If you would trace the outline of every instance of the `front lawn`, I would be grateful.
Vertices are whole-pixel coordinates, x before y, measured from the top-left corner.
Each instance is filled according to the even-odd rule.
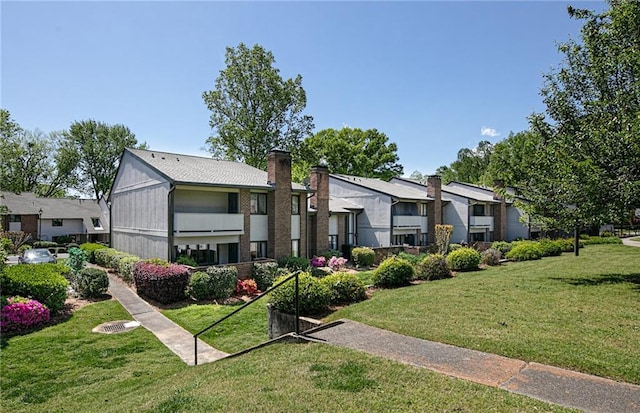
[[[90,329],[103,322],[131,318],[116,301],[108,301],[89,305],[79,310],[66,322],[31,333],[2,339],[2,361],[0,365],[2,410],[9,412],[165,412],[396,412],[421,411],[566,412],[570,410],[497,389],[456,379],[421,369],[354,351],[321,344],[276,344],[239,357],[189,368],[149,332],[141,327],[126,333],[108,335],[92,333]]]
[[[640,385],[640,248],[617,245],[594,245],[585,247],[577,258],[571,254],[518,263],[510,263],[476,272],[460,273],[457,277],[398,289],[377,291],[372,299],[346,307],[328,316],[328,320],[347,318],[402,334],[489,352],[515,358],[558,366]]]

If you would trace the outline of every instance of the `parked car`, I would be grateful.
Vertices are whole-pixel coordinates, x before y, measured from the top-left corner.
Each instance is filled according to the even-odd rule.
[[[57,259],[51,254],[49,250],[42,248],[38,248],[34,249],[28,249],[23,252],[19,257],[19,262],[23,264],[53,263],[57,263]]]

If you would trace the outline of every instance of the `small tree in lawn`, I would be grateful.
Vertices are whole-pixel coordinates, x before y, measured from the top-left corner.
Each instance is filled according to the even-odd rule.
[[[446,255],[448,250],[448,246],[450,241],[453,230],[453,225],[445,225],[439,224],[435,226],[436,244],[438,248],[438,253],[442,255]]]

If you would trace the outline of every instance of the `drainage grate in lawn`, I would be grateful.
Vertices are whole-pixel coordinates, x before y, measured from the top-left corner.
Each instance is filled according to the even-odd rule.
[[[140,323],[136,321],[124,320],[119,321],[113,321],[104,323],[99,325],[92,329],[92,333],[93,332],[108,334],[120,333],[130,331],[140,326]]]

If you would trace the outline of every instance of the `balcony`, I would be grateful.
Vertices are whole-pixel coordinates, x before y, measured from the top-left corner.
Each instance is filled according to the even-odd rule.
[[[419,229],[423,232],[427,232],[427,216],[418,216],[398,215],[394,215],[393,218],[393,228],[400,229]]]
[[[482,228],[489,229],[489,231],[493,231],[494,225],[494,218],[491,216],[471,216],[469,224],[471,228]]]
[[[196,235],[244,235],[244,218],[243,214],[211,213],[174,213],[174,232],[183,236]]]

